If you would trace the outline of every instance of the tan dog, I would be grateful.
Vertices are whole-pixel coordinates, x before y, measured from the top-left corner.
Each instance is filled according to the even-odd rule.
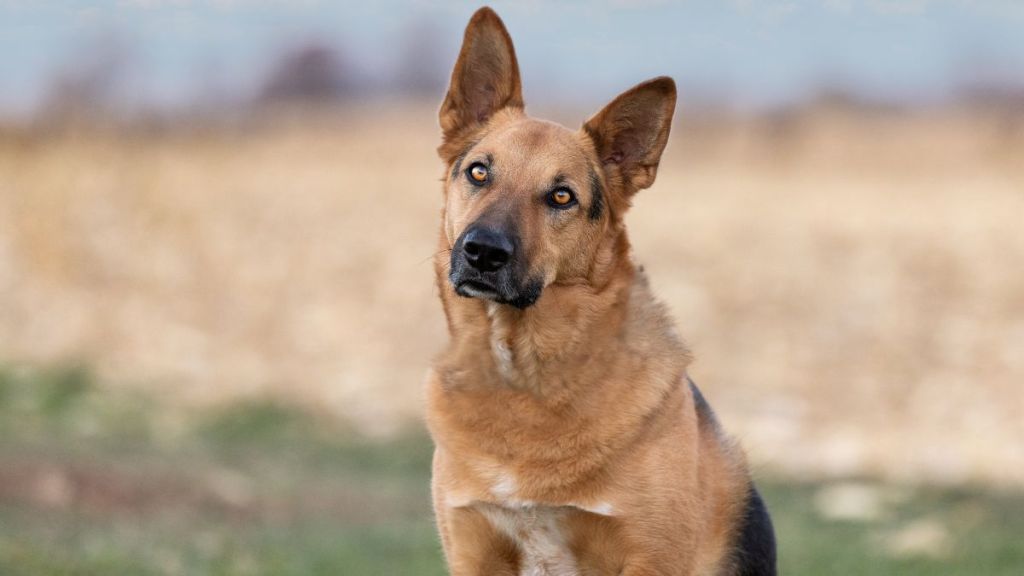
[[[450,571],[456,575],[775,575],[775,549],[771,522],[746,469],[743,453],[722,433],[708,405],[686,375],[689,355],[631,257],[622,219],[635,192],[652,185],[668,136],[676,99],[674,81],[664,77],[645,82],[619,96],[576,131],[525,115],[518,67],[509,35],[495,12],[483,7],[471,19],[441,112],[445,205],[435,272],[452,340],[428,378],[428,423],[435,442],[433,493],[438,526]]]

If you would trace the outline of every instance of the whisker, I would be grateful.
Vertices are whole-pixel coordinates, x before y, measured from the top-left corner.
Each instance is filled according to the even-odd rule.
[[[449,253],[452,251],[451,248],[444,248],[428,256],[422,260],[417,263],[419,265],[423,265],[422,264],[435,258],[435,257],[444,253]]]

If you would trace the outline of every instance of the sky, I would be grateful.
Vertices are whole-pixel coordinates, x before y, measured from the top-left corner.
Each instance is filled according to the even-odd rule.
[[[907,104],[937,103],[952,98],[967,85],[993,85],[1024,90],[1024,2],[1009,0],[805,0],[777,1],[731,0],[674,2],[654,0],[552,1],[492,2],[505,21],[516,43],[527,101],[601,103],[639,81],[665,73],[676,78],[683,99],[746,108],[776,107],[808,99],[825,88],[839,89],[868,99]],[[125,104],[173,108],[213,94],[231,98],[254,93],[282,51],[314,38],[339,50],[353,75],[381,86],[396,74],[409,52],[419,52],[443,84],[455,58],[465,24],[478,2],[276,0],[101,0],[93,2],[0,0],[0,116],[28,115],[40,105],[57,72],[80,68],[96,45],[123,54],[127,78],[119,88]]]

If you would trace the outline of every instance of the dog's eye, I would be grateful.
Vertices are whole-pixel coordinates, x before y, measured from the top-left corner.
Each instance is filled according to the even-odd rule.
[[[471,182],[477,185],[481,185],[487,182],[489,175],[489,171],[487,167],[480,163],[473,163],[467,170],[467,176]]]
[[[554,208],[565,209],[570,207],[576,204],[576,198],[573,192],[566,188],[559,188],[547,194],[547,203]]]

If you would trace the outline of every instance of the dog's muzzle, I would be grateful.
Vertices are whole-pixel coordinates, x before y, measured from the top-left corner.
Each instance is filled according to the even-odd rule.
[[[503,231],[481,226],[472,226],[461,235],[452,250],[449,279],[460,296],[484,299],[521,308],[525,308],[536,302],[540,295],[542,284],[537,282],[523,281],[525,265],[518,249],[518,240],[515,236]]]

